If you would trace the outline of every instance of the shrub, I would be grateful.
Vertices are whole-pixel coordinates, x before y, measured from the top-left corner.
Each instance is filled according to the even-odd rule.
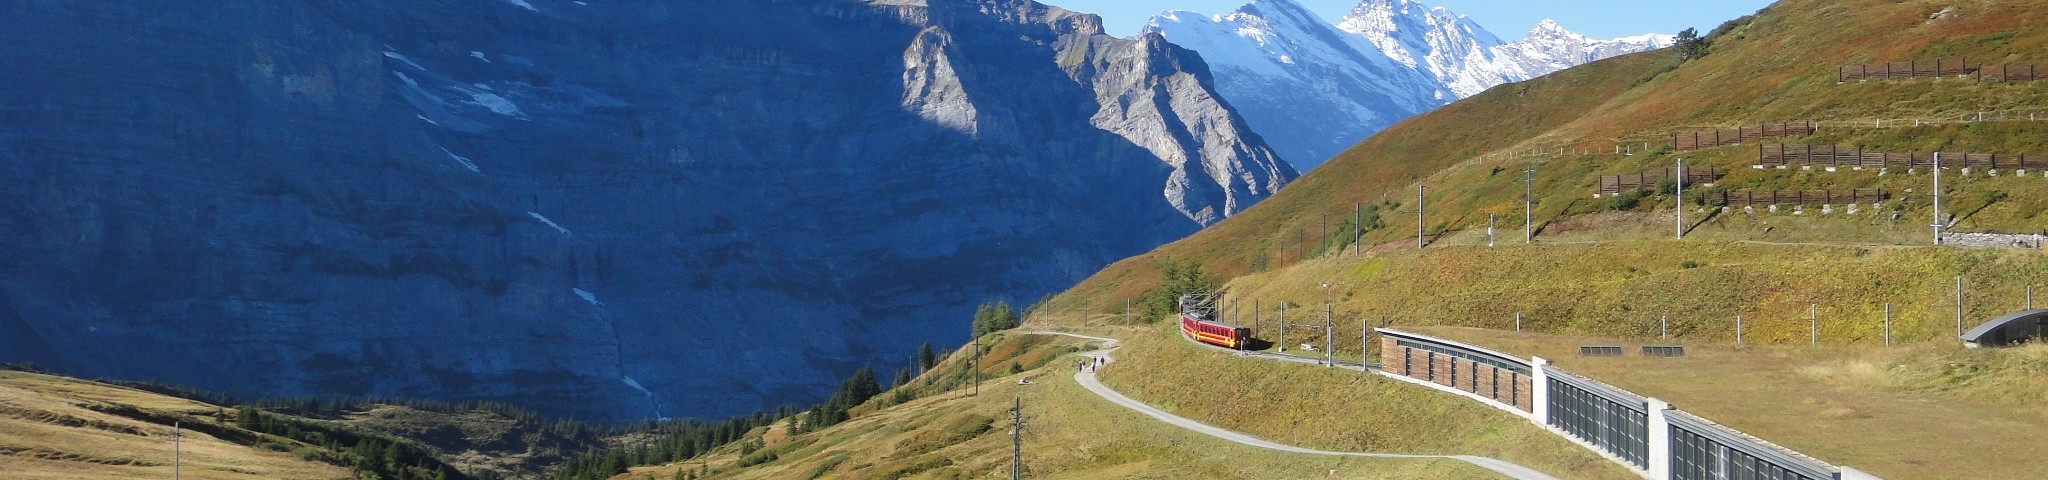
[[[1622,211],[1633,210],[1639,205],[1642,198],[1642,193],[1638,191],[1629,191],[1615,194],[1607,199],[1607,205],[1608,209],[1616,211]]]

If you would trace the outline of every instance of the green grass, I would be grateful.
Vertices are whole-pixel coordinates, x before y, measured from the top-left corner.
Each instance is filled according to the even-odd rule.
[[[1466,454],[1501,458],[1562,478],[1632,478],[1625,469],[1543,430],[1527,420],[1460,397],[1367,374],[1310,365],[1240,358],[1186,344],[1172,329],[1163,328],[1125,342],[1119,362],[1103,372],[1105,383],[1130,396],[1175,414],[1277,442],[1327,450],[1428,454]]]
[[[886,408],[870,410],[845,423],[821,431],[789,436],[782,426],[754,432],[777,457],[772,461],[740,468],[740,452],[733,451],[681,464],[634,469],[618,479],[668,478],[679,469],[690,473],[705,469],[718,478],[963,478],[1007,475],[1011,451],[1009,409],[1015,399],[1022,399],[1027,425],[1024,436],[1025,468],[1033,478],[1295,478],[1326,477],[1332,469],[1347,478],[1470,478],[1485,476],[1487,472],[1460,462],[1445,460],[1400,460],[1345,458],[1281,453],[1233,444],[1167,425],[1108,403],[1074,383],[1060,361],[1019,374],[1035,383],[1021,386],[1012,379],[985,383],[978,397],[957,389]],[[1075,339],[1002,334],[992,349],[1016,351],[1026,358],[1048,351],[1062,354],[1085,343]],[[1173,368],[1175,363],[1121,362],[1107,371]],[[952,355],[933,374],[943,376],[964,368],[962,355]],[[1462,400],[1447,396],[1422,402],[1456,408]],[[1479,419],[1469,423],[1478,427],[1500,419]],[[1553,460],[1531,457],[1538,469]],[[1209,358],[1209,352],[1186,351],[1181,354]],[[1509,419],[1509,431],[1528,425]]]

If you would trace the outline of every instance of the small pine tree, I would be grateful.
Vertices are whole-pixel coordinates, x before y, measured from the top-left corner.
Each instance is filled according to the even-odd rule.
[[[971,331],[973,338],[977,338],[993,332],[1015,328],[1021,324],[1021,320],[1009,304],[1005,301],[985,302],[977,308],[972,324]],[[933,358],[934,365],[937,359]]]
[[[1707,54],[1710,44],[1707,39],[1700,37],[1696,29],[1688,28],[1678,34],[1674,43],[1674,48],[1679,54],[1679,60],[1683,62],[1699,58]]]
[[[921,345],[918,350],[916,360],[917,366],[920,372],[927,371],[937,364],[937,359],[930,343],[926,342]]]
[[[1215,288],[1214,282],[1203,270],[1200,264],[1192,261],[1183,263],[1168,259],[1160,264],[1161,276],[1160,284],[1148,289],[1141,297],[1140,303],[1144,322],[1151,323],[1174,313],[1178,310],[1179,299],[1182,295],[1209,291]]]
[[[848,400],[847,404],[849,407],[862,403],[880,393],[881,391],[873,369],[869,367],[864,367],[855,373],[847,382]]]

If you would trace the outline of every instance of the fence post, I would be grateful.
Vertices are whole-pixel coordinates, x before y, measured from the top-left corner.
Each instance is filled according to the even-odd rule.
[[[1884,307],[1884,342],[1887,347],[1891,346],[1891,303],[1886,303]]]
[[[1523,330],[1523,316],[1521,312],[1516,313],[1515,321],[1516,331],[1521,333]],[[2029,303],[2031,306],[2031,287],[2029,287]]]
[[[1736,317],[1736,332],[1735,343],[1739,346],[1742,342],[1742,335],[1743,321],[1742,316],[1738,315]]]
[[[1530,417],[1538,426],[1551,426],[1548,408],[1549,396],[1547,368],[1549,361],[1540,357],[1531,357],[1531,413]]]
[[[1649,477],[1659,479],[1673,478],[1671,474],[1671,429],[1666,416],[1672,408],[1668,403],[1654,398],[1647,398],[1646,433],[1650,436],[1646,440],[1646,455]]]

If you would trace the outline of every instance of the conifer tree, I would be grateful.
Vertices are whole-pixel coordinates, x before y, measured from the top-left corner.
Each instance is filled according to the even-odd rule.
[[[929,342],[925,342],[918,348],[916,360],[919,372],[927,371],[937,364],[937,359]]]

